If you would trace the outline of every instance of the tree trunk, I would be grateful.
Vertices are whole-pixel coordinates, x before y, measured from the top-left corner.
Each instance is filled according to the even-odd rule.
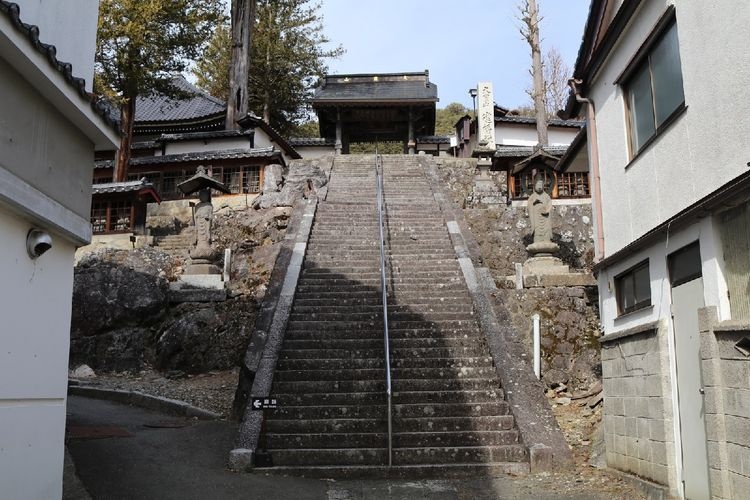
[[[248,113],[249,92],[248,88],[251,40],[253,23],[255,16],[256,0],[232,0],[231,15],[231,34],[232,44],[231,61],[229,71],[229,90],[227,104],[227,111],[225,127],[228,130],[235,130],[240,127],[235,121]]]
[[[532,56],[533,92],[539,146],[548,146],[547,116],[545,100],[545,87],[540,43],[538,17],[538,9],[536,4],[536,0],[527,0],[527,15],[524,19],[527,25],[528,31],[527,40],[531,48]]]
[[[271,110],[271,96],[268,88],[266,88],[264,93],[262,119],[266,124],[270,124]],[[270,43],[266,43],[266,67],[267,75],[266,82],[270,81],[269,75],[270,71],[270,62],[271,58],[270,51]],[[269,27],[273,25],[273,10],[268,8],[268,17]]]
[[[127,180],[129,160],[130,161],[135,108],[135,96],[131,96],[121,106],[121,128],[122,136],[119,149],[116,156],[115,167],[113,171],[113,182],[123,182]]]

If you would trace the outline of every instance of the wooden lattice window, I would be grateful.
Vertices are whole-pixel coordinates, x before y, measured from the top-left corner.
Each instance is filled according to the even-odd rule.
[[[134,208],[131,200],[102,200],[92,202],[91,215],[92,232],[96,234],[100,234],[120,232],[129,232],[133,230],[134,218]]]
[[[243,167],[244,171],[244,177],[243,181],[246,192],[251,193],[256,193],[260,192],[261,188],[261,174],[260,167],[254,166],[246,166],[248,167]]]
[[[565,172],[558,175],[557,189],[559,198],[575,198],[590,197],[589,180],[588,172]]]
[[[93,233],[98,234],[107,232],[107,221],[108,203],[101,201],[93,201],[92,204],[90,221],[91,219],[92,229]]]

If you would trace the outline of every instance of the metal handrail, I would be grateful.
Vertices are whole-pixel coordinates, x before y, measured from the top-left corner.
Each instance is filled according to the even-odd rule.
[[[382,158],[377,152],[376,147],[375,162],[377,193],[377,204],[379,228],[380,240],[380,259],[383,312],[384,336],[384,343],[386,379],[387,413],[388,435],[388,467],[392,466],[392,400],[390,354],[389,341],[388,316],[387,293],[387,286],[385,268],[385,252],[383,211],[384,213],[383,197]]]

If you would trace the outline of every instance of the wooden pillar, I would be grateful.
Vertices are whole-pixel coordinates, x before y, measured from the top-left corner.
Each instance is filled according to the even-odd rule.
[[[342,152],[342,123],[340,110],[337,107],[336,114],[336,131],[335,150],[335,154],[339,156]]]
[[[408,154],[412,155],[415,154],[415,150],[416,146],[414,134],[414,114],[412,109],[410,106],[409,110],[408,123],[408,140],[407,144],[408,150]]]

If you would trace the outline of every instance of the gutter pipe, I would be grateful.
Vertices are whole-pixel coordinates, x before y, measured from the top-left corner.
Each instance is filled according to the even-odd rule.
[[[579,87],[583,82],[579,79],[571,78],[568,83],[578,103],[586,104],[587,124],[587,140],[590,146],[590,152],[589,159],[593,176],[594,192],[594,208],[596,219],[596,230],[597,238],[595,263],[601,261],[605,256],[604,233],[602,215],[601,181],[600,177],[599,154],[597,135],[595,108],[594,102],[590,99],[582,96]]]

